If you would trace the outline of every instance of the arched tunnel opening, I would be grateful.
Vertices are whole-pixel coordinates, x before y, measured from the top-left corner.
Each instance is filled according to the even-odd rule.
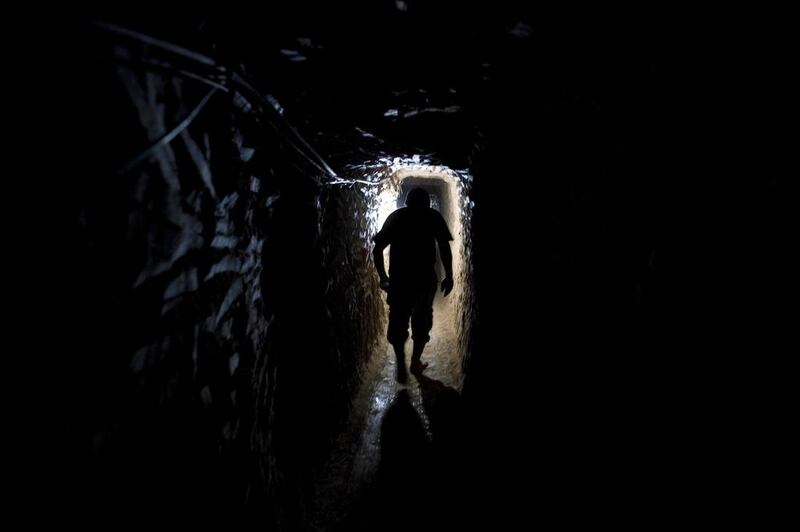
[[[470,326],[475,306],[472,290],[471,263],[471,238],[470,229],[471,201],[468,192],[472,177],[465,171],[455,171],[445,166],[422,163],[418,157],[406,160],[395,158],[388,168],[380,170],[384,176],[375,191],[371,191],[372,207],[370,214],[375,225],[371,236],[383,225],[391,212],[404,206],[410,189],[421,188],[430,194],[431,207],[441,213],[452,235],[453,275],[456,282],[454,292],[448,297],[444,297],[438,289],[434,298],[434,325],[430,343],[426,344],[432,372],[440,372],[450,385],[460,389],[463,377],[462,370],[468,359]],[[437,279],[444,279],[445,275],[438,249],[435,265]],[[383,251],[385,263],[390,267],[389,249]],[[372,165],[368,163],[362,166],[368,173]],[[407,341],[410,350],[411,339]]]
[[[685,79],[667,60],[669,25],[656,16],[638,26],[625,23],[625,9],[562,2],[525,7],[495,3],[380,1],[324,4],[302,0],[269,4],[264,18],[228,5],[154,17],[141,10],[42,21],[47,45],[31,52],[26,85],[48,133],[25,136],[39,145],[11,210],[23,229],[19,336],[35,364],[21,408],[31,408],[29,500],[36,516],[103,529],[134,524],[290,531],[457,530],[527,526],[684,523],[704,504],[716,512],[711,490],[722,499],[748,484],[752,470],[732,469],[749,432],[772,442],[784,388],[755,377],[753,357],[779,352],[780,304],[786,302],[789,197],[780,164],[769,169],[769,185],[708,181],[685,145],[701,136],[675,86]],[[426,190],[452,235],[453,291],[433,296],[433,325],[421,359],[429,366],[400,383],[395,355],[387,339],[389,308],[373,258],[374,236],[415,187]],[[784,139],[768,134],[747,153],[775,162]],[[435,277],[446,277],[439,247]],[[748,382],[744,398],[731,389]]]

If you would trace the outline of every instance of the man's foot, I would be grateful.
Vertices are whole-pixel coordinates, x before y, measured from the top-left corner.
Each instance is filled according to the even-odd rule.
[[[421,362],[421,360],[413,359],[410,365],[410,372],[415,375],[421,373],[428,367],[428,363]]]

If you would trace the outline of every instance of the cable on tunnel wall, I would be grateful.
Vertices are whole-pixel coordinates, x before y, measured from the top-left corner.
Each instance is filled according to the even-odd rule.
[[[88,20],[89,24],[99,29],[109,32],[128,37],[148,45],[154,46],[204,65],[209,66],[224,73],[224,67],[220,66],[211,58],[207,56],[167,41],[121,26],[101,20]]]
[[[120,57],[116,57],[115,60],[118,64],[124,64],[131,67],[139,67],[157,73],[162,73],[169,74],[196,81],[217,89],[225,93],[230,93],[230,89],[225,85],[226,79],[222,76],[206,76],[184,69],[176,67],[168,63],[155,60],[145,60],[141,59],[135,60],[128,58]]]
[[[103,31],[132,39],[146,45],[154,46],[165,51],[190,60],[205,67],[211,67],[222,83],[218,83],[202,74],[164,64],[155,64],[143,61],[138,66],[169,71],[199,82],[213,85],[214,89],[207,95],[187,118],[138,156],[132,159],[120,168],[119,173],[125,173],[150,156],[155,150],[171,141],[194,120],[216,90],[228,90],[229,86],[236,89],[238,93],[255,103],[263,110],[269,109],[277,125],[276,129],[305,160],[328,178],[335,181],[340,179],[338,175],[324,159],[284,116],[283,108],[273,95],[259,91],[242,71],[226,68],[207,56],[167,41],[105,21],[91,20],[89,24]],[[325,184],[314,176],[310,176],[320,185]]]
[[[184,131],[197,117],[208,102],[218,90],[217,88],[212,88],[180,123],[171,130],[165,134],[145,150],[118,169],[118,175],[126,174],[142,162],[148,159],[155,151],[168,144]]]

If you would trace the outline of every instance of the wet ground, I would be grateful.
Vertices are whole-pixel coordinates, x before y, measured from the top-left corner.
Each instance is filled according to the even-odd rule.
[[[421,375],[408,374],[405,383],[398,383],[396,360],[392,348],[384,341],[373,357],[355,401],[348,425],[336,442],[334,450],[321,473],[315,496],[313,524],[316,530],[356,531],[401,529],[408,526],[421,527],[420,519],[431,525],[447,514],[454,495],[451,487],[455,482],[461,426],[461,374],[452,298],[446,299],[438,293],[434,305],[434,323],[430,341],[426,346],[421,360],[429,364]],[[406,346],[406,367],[409,363],[412,343],[410,338]]]

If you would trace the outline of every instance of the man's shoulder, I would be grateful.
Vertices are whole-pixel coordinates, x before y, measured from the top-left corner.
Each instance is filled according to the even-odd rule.
[[[424,216],[429,223],[436,225],[438,225],[445,222],[444,218],[441,213],[437,210],[433,208],[428,208],[425,212]]]
[[[403,219],[405,215],[404,212],[407,208],[399,208],[390,213],[386,220],[384,224],[385,226],[389,226],[398,222],[398,221]]]
[[[422,209],[418,208],[401,207],[394,211],[389,215],[384,223],[384,227],[396,227],[405,226],[409,224],[412,226],[418,227],[420,223],[437,227],[446,223],[440,212],[432,208],[426,208]]]
[[[429,216],[438,222],[439,221],[444,221],[444,218],[441,213],[437,210],[433,208],[429,208],[428,210],[429,212]]]
[[[432,213],[431,218],[432,224],[434,228],[434,231],[439,239],[450,240],[454,240],[451,234],[447,223],[443,215],[438,211],[431,209]]]
[[[391,233],[395,231],[398,224],[402,225],[402,220],[403,216],[401,212],[399,212],[403,209],[398,209],[389,214],[376,235],[376,237],[381,236],[387,236]]]

